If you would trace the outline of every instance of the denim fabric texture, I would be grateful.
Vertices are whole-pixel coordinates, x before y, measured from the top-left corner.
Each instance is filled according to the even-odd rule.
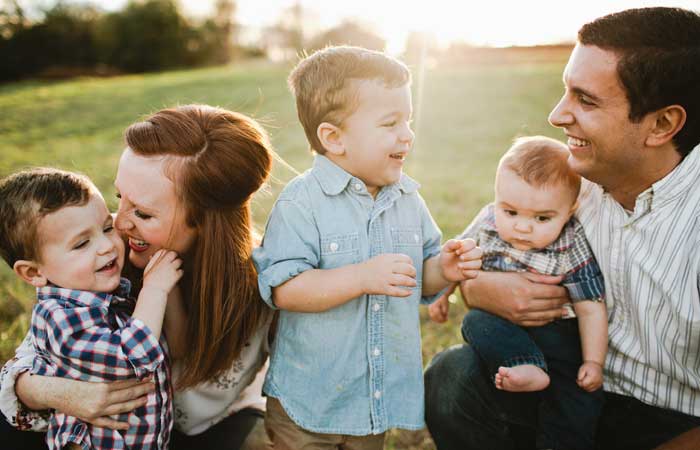
[[[271,363],[263,389],[266,394],[279,400],[289,417],[304,429],[320,433],[356,435],[379,434],[390,428],[418,429],[424,427],[424,409],[421,347],[418,305],[436,298],[421,298],[421,278],[423,261],[440,253],[441,234],[417,190],[420,185],[404,174],[397,183],[381,188],[375,199],[369,194],[363,182],[321,155],[316,155],[312,168],[289,183],[278,198],[269,217],[262,245],[254,251],[253,257],[258,271],[261,296],[273,309],[272,289],[304,271],[312,269],[331,269],[361,262],[384,253],[402,253],[410,256],[417,271],[417,286],[410,297],[398,298],[381,295],[364,295],[333,309],[319,313],[298,313],[280,310],[277,334],[271,350]]]
[[[540,397],[539,393],[514,393],[497,390],[490,375],[471,345],[457,345],[438,354],[425,372],[426,404],[426,421],[437,448],[441,450],[530,450],[535,448],[537,419]],[[604,406],[598,422],[598,432],[592,450],[650,450],[682,433],[700,426],[700,418],[645,404],[633,398],[606,392]]]

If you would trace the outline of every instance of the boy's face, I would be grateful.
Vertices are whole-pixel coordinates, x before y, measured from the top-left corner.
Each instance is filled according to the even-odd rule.
[[[340,132],[340,138],[344,151],[342,155],[329,155],[331,159],[350,173],[363,181],[371,195],[375,195],[384,186],[397,182],[401,177],[404,160],[412,146],[414,135],[410,125],[412,109],[410,88],[408,84],[394,88],[386,88],[381,81],[364,80],[357,82],[358,89],[357,108],[344,122]]]
[[[38,234],[41,244],[39,252],[41,262],[37,262],[40,286],[49,282],[60,287],[87,291],[110,292],[118,287],[124,258],[124,243],[113,227],[112,218],[102,197],[94,192],[86,205],[80,206],[69,206],[47,215],[41,219],[38,225]]]
[[[564,184],[537,188],[530,185],[515,173],[507,168],[499,168],[496,183],[495,221],[499,236],[518,250],[542,249],[556,240],[573,213],[576,196]]]

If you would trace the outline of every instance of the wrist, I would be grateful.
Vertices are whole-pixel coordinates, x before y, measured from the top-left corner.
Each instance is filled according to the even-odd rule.
[[[584,359],[583,362],[593,364],[600,367],[601,369],[604,367],[604,363],[602,363],[599,361],[588,359]]]
[[[147,298],[148,301],[154,301],[158,300],[167,301],[169,291],[161,287],[147,284],[144,284],[139,294],[139,300],[143,297]]]

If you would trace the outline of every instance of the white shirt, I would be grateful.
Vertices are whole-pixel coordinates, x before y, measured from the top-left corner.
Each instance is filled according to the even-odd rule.
[[[636,398],[648,404],[700,417],[700,144],[670,173],[638,196],[633,212],[627,211],[598,185],[588,182],[583,186],[578,217],[604,275],[609,319],[609,347],[605,371],[605,390]]]

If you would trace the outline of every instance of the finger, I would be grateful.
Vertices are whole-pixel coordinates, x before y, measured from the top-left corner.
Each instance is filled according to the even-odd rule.
[[[482,272],[479,270],[467,270],[463,271],[463,276],[467,278],[465,279],[474,279]]]
[[[477,247],[476,243],[473,239],[469,238],[460,241],[460,247],[461,247],[458,251],[459,254],[462,254],[469,253],[477,249],[481,250]]]
[[[386,292],[386,295],[396,297],[407,297],[411,295],[412,291],[404,289],[394,286],[389,286],[389,287]]]
[[[568,302],[566,298],[560,298],[550,299],[542,299],[538,298],[534,299],[529,303],[527,313],[531,313],[550,312],[552,313],[551,317],[561,318],[563,310],[562,306]]]
[[[96,426],[101,427],[107,428],[115,430],[125,430],[129,429],[129,424],[125,422],[120,422],[115,420],[108,417],[100,417],[91,421],[85,420]]]
[[[479,259],[483,257],[483,251],[480,247],[476,247],[468,251],[464,252],[460,252],[460,259],[466,261],[466,260],[475,259]]]
[[[410,256],[405,254],[404,254],[399,253],[391,255],[393,256],[393,262],[400,263],[405,263],[413,265],[413,261],[411,257]]]
[[[477,270],[481,268],[482,264],[482,260],[480,259],[476,259],[474,260],[470,260],[458,263],[458,267],[463,270]]]
[[[453,239],[449,239],[451,240],[446,241],[443,246],[442,249],[445,251],[450,252],[454,252],[458,250],[462,247],[462,241],[457,240]]]
[[[111,392],[107,395],[107,402],[111,404],[116,404],[134,400],[144,396],[155,390],[155,384],[149,381],[145,381],[137,385]]]
[[[411,277],[415,278],[417,273],[416,269],[412,264],[408,264],[403,262],[396,264],[393,268],[392,272],[395,274],[402,274]]]
[[[539,327],[550,323],[554,320],[517,320],[513,322],[521,326],[528,327]]]
[[[131,378],[129,379],[121,380],[105,383],[109,391],[113,391],[117,390],[126,389],[139,385],[147,383],[152,384],[150,381],[147,381],[136,378]]]
[[[417,281],[413,278],[405,275],[399,274],[392,275],[390,284],[394,286],[400,286],[413,287],[417,286]]]
[[[137,408],[143,406],[147,403],[147,396],[142,397],[129,401],[113,404],[104,409],[105,415],[112,415],[131,412]]]
[[[546,275],[530,272],[523,272],[522,275],[530,281],[536,283],[554,285],[558,285],[563,280],[564,276],[562,275],[556,276]]]

